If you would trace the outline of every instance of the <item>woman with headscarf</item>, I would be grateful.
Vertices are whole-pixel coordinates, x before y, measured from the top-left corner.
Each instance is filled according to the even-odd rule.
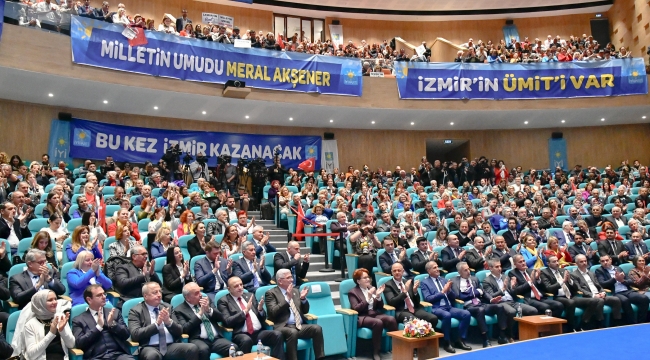
[[[73,348],[75,345],[75,340],[69,325],[69,314],[57,313],[58,303],[56,294],[50,290],[44,290],[36,293],[32,298],[30,309],[32,317],[25,322],[23,335],[24,337],[24,355],[27,360],[68,360],[68,348]],[[20,332],[15,334],[20,337]]]

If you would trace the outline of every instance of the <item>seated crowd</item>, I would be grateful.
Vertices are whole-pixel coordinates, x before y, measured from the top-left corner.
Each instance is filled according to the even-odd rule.
[[[188,16],[187,10],[183,9],[178,19],[169,13],[163,15],[157,27],[154,19],[146,19],[139,14],[129,14],[123,4],[118,4],[117,11],[111,11],[109,1],[103,1],[101,7],[93,7],[90,1],[61,0],[58,5],[50,0],[18,0],[27,6],[21,10],[19,24],[23,26],[42,27],[61,32],[61,24],[69,19],[71,14],[153,31],[158,31],[185,37],[228,44],[232,44],[238,39],[250,40],[253,48],[321,55],[356,58],[363,60],[363,75],[368,76],[371,71],[381,72],[383,68],[393,70],[393,62],[406,61],[430,61],[431,51],[426,42],[422,42],[423,51],[419,52],[402,48],[396,49],[395,40],[385,40],[381,43],[369,43],[364,40],[357,44],[351,40],[346,44],[335,44],[329,39],[323,41],[319,38],[311,39],[306,33],[287,35],[249,29],[243,32],[237,26],[229,27],[212,23],[202,24],[193,22]],[[461,45],[468,50],[458,52],[455,62],[485,63],[521,63],[583,61],[605,60],[631,57],[631,53],[622,46],[617,52],[613,44],[599,44],[591,37],[583,33],[582,37],[572,35],[567,39],[549,36],[544,40],[536,39],[531,42],[527,36],[521,42],[512,37],[507,43],[502,38],[499,43],[479,40],[475,43],[472,39]]]
[[[284,215],[296,214],[305,229],[343,234],[350,243],[339,250],[358,256],[358,268],[348,270],[356,287],[348,293],[350,307],[358,313],[358,326],[372,329],[373,357],[379,358],[382,330],[395,331],[403,320],[414,317],[428,321],[444,333],[444,350],[471,349],[466,343],[469,321],[474,316],[485,347],[492,346],[485,315],[497,317],[495,336],[501,345],[516,338],[515,316],[549,313],[567,318],[566,332],[612,325],[646,323],[650,294],[650,267],[646,267],[650,181],[646,167],[637,161],[614,167],[547,171],[507,169],[503,161],[480,159],[431,164],[424,158],[417,169],[372,172],[367,168],[302,174],[276,163],[268,170],[268,205]],[[63,163],[53,169],[47,156],[26,166],[19,156],[0,153],[0,236],[0,296],[1,300],[10,300],[27,332],[15,336],[7,353],[30,353],[29,358],[65,359],[70,348],[79,348],[87,359],[130,359],[131,353],[128,340],[139,343],[141,359],[178,359],[194,356],[207,360],[212,352],[227,357],[231,350],[249,352],[255,343],[270,346],[274,358],[296,360],[298,338],[312,338],[315,358],[324,358],[324,341],[321,327],[307,322],[309,286],[299,290],[309,270],[310,254],[300,255],[300,241],[288,241],[286,251],[276,251],[263,227],[248,219],[246,198],[218,194],[207,179],[199,177],[190,185],[171,181],[163,163],[142,169],[125,164],[123,171],[109,157],[100,168],[89,160],[71,173]],[[88,311],[73,315],[71,327],[65,309],[88,305]],[[223,338],[222,327],[233,328],[232,341]],[[260,300],[251,295],[263,286],[270,286]],[[457,333],[451,331],[451,318],[460,321]],[[6,330],[8,314],[0,311],[0,321]],[[395,309],[392,316],[384,316],[387,305]],[[266,253],[276,253],[266,267]],[[266,327],[266,318],[275,325]],[[573,316],[581,308],[582,317]]]

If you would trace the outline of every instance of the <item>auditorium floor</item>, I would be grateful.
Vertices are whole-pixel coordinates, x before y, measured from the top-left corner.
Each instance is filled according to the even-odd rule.
[[[372,354],[369,349],[371,349],[372,345],[370,340],[359,339],[359,341],[357,345],[358,353],[355,360],[372,360]],[[474,336],[470,330],[470,337],[466,343],[474,349],[482,349],[482,344],[479,337]],[[449,356],[468,352],[462,350],[456,349],[456,354],[450,354],[440,348],[440,358],[448,357]],[[392,353],[381,353],[381,360],[411,360],[409,359],[393,359]],[[344,360],[345,356],[336,355],[334,356],[327,357],[327,360]],[[492,342],[493,346],[499,346],[495,338]],[[363,350],[368,349],[368,352]],[[426,360],[424,359],[418,359],[421,360]]]

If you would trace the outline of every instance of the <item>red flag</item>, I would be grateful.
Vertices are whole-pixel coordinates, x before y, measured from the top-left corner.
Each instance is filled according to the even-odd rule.
[[[315,168],[315,158],[313,157],[311,158],[309,158],[302,162],[298,165],[298,168],[306,172],[314,172]]]
[[[145,33],[143,29],[136,27],[132,27],[134,28],[130,28],[137,34],[134,38],[129,40],[129,45],[132,47],[140,46],[145,45],[149,42],[148,41],[145,35]]]
[[[106,206],[103,197],[99,197],[98,220],[99,218],[98,225],[101,227],[107,232],[106,219]]]

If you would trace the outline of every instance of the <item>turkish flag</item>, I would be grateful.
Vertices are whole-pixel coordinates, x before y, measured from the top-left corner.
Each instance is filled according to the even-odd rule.
[[[298,165],[298,168],[306,172],[314,172],[315,170],[315,158],[313,157],[307,159]]]
[[[134,38],[129,40],[129,45],[132,47],[146,45],[148,42],[147,38],[146,38],[144,29],[137,27],[132,27],[134,28],[130,28],[137,34]]]

